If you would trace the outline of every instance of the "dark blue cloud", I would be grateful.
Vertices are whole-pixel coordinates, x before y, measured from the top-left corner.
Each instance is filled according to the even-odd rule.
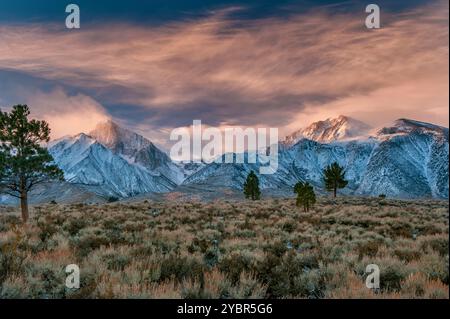
[[[65,8],[69,3],[75,3],[80,6],[82,17],[82,22],[86,24],[112,20],[130,22],[142,24],[159,24],[174,20],[193,19],[208,15],[212,11],[237,6],[246,8],[246,10],[235,13],[235,16],[241,19],[261,18],[262,17],[287,15],[325,6],[333,6],[335,11],[359,11],[370,2],[358,0],[342,1],[318,0],[228,0],[133,0],[122,1],[100,0],[93,1],[89,0],[14,0],[14,1],[0,1],[0,23],[35,23],[64,21],[66,17]],[[410,0],[406,1],[390,0],[380,0],[375,2],[386,11],[400,11],[428,2],[424,0]]]
[[[89,69],[69,67],[53,79],[44,72],[40,78],[38,70],[22,69],[19,62],[15,70],[7,69],[15,66],[0,66],[0,106],[10,106],[14,104],[28,102],[34,91],[51,92],[60,87],[69,96],[80,94],[90,97],[102,105],[109,116],[126,122],[131,127],[144,123],[152,128],[165,128],[191,125],[194,119],[201,119],[204,124],[216,126],[222,123],[252,125],[263,123],[281,127],[292,119],[308,105],[322,105],[349,94],[366,93],[376,88],[376,83],[370,83],[370,90],[360,83],[356,83],[343,93],[318,89],[302,91],[302,86],[295,90],[273,89],[271,94],[261,94],[263,98],[255,99],[255,93],[245,91],[245,78],[241,87],[236,88],[236,84],[224,82],[219,85],[211,83],[182,82],[183,90],[178,91],[174,88],[175,94],[196,92],[194,99],[176,100],[166,107],[151,104],[152,98],[158,98],[158,79],[143,86],[142,83],[131,85],[125,81],[110,81]],[[215,11],[232,7],[245,7],[245,9],[229,12],[224,19],[236,18],[233,24],[225,24],[223,28],[214,30],[217,44],[227,38],[225,33],[243,30],[254,22],[249,20],[273,16],[278,17],[308,12],[312,9],[325,9],[329,12],[357,12],[364,16],[364,8],[370,1],[281,0],[275,1],[259,0],[237,1],[199,0],[187,1],[165,0],[151,1],[69,0],[39,1],[24,0],[0,1],[0,25],[11,23],[15,24],[61,22],[62,29],[66,14],[63,10],[68,3],[77,3],[81,6],[82,24],[109,22],[129,22],[139,24],[163,24],[175,21],[194,20],[211,15]],[[282,75],[287,72],[292,78],[304,76],[320,68],[332,70],[340,61],[323,59],[320,50],[313,50],[317,54],[305,55],[305,63],[301,63],[298,55],[291,56],[289,61],[275,61],[273,66],[264,64],[257,78],[263,80],[267,70]],[[203,72],[212,72],[226,62],[223,56],[195,63],[185,57],[191,53],[195,55],[197,49],[184,51],[182,55],[169,55],[167,60],[157,59],[155,63],[165,63],[171,73],[175,68],[181,77],[192,72],[192,76],[203,77]],[[236,58],[245,65],[259,59],[274,46],[284,34],[280,33],[275,39],[260,39],[255,43],[265,46],[266,50],[257,54],[257,45],[245,47],[250,53]],[[383,11],[403,11],[425,2],[418,0],[408,1],[377,1]],[[291,41],[284,42],[287,46],[280,46],[280,51],[298,52],[302,47],[298,45],[288,46],[292,43],[311,44],[319,38],[314,34],[303,42],[295,38]],[[47,63],[50,71],[54,68],[58,72],[58,66],[52,65],[53,58],[40,60],[38,56],[25,62],[35,62],[41,67]],[[102,38],[93,33],[90,39],[83,38],[94,49]],[[52,43],[54,37],[43,40],[44,49]],[[126,39],[117,38],[118,43],[128,46]],[[77,59],[68,48],[67,57]],[[341,80],[336,76],[329,79],[330,83]],[[55,52],[55,56],[65,54],[65,46],[63,51]],[[117,59],[126,66],[130,60]],[[239,51],[243,47],[240,42],[235,48]],[[91,47],[86,45],[82,51],[89,51]],[[339,38],[334,37],[328,40],[339,42]],[[345,73],[339,74],[345,83]],[[122,56],[121,51],[113,51],[118,55]],[[379,62],[374,54],[373,61]],[[247,73],[244,67],[241,73]]]

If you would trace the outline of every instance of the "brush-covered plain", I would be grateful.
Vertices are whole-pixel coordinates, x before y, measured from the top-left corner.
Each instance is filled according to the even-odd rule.
[[[322,196],[308,214],[296,207],[294,199],[267,199],[258,201],[222,200],[208,202],[144,201],[133,203],[120,202],[98,205],[73,204],[69,205],[49,204],[33,207],[29,224],[22,226],[18,209],[7,207],[0,208],[0,298],[449,298],[449,218],[448,201],[407,201],[373,198],[339,198],[334,200]],[[80,269],[81,286],[78,290],[65,287],[66,276],[65,269],[68,264],[77,264]],[[366,287],[366,267],[370,264],[377,264],[380,269],[380,289],[375,291]]]

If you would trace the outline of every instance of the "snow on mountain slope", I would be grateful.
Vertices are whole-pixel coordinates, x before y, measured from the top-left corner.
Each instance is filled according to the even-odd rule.
[[[367,134],[371,128],[369,125],[355,119],[342,115],[337,118],[315,122],[307,127],[293,133],[285,138],[283,144],[290,146],[295,144],[303,138],[323,143],[329,143],[335,141],[339,141],[359,137]]]
[[[375,196],[385,194],[390,197],[411,198],[448,198],[449,190],[449,129],[444,127],[408,119],[399,119],[389,126],[379,129],[375,136],[358,138],[368,127],[355,120],[342,116],[337,119],[314,123],[298,135],[287,138],[279,149],[279,160],[277,173],[270,175],[259,175],[261,189],[280,191],[284,193],[292,191],[292,186],[300,180],[310,182],[318,192],[324,192],[322,171],[328,165],[336,161],[345,168],[349,183],[342,193]],[[186,189],[202,189],[208,192],[230,188],[240,191],[247,175],[253,169],[258,175],[260,164],[234,164],[176,163],[144,137],[125,129],[110,121],[99,125],[90,135],[82,134],[53,141],[47,145],[57,164],[64,172],[67,181],[59,186],[42,187],[31,195],[36,202],[54,199],[55,188],[65,188],[58,199],[68,202],[72,199],[94,202],[104,200],[106,196],[126,197],[153,192],[168,192],[181,184]],[[8,202],[12,200],[0,195],[0,202]],[[331,141],[318,142],[313,139]]]
[[[346,177],[349,183],[342,193],[377,196],[383,193],[390,197],[411,198],[448,198],[448,163],[448,129],[427,123],[404,119],[399,119],[391,126],[379,130],[377,136],[359,140],[335,141],[331,143],[322,143],[308,139],[302,138],[292,145],[280,148],[278,171],[272,175],[260,175],[261,188],[291,188],[298,180],[309,181],[319,191],[323,192],[323,169],[332,162],[337,162],[346,169]],[[204,184],[214,186],[223,186],[237,188],[242,188],[243,182],[249,171],[253,170],[258,174],[258,166],[254,164],[216,164],[212,163],[201,169],[185,180],[184,185]],[[310,133],[315,137],[324,135]],[[329,136],[337,136],[333,133]]]
[[[377,144],[376,142],[361,142],[353,141],[345,143],[325,144],[305,139],[303,139],[290,148],[279,152],[279,164],[278,169],[275,174],[269,175],[259,175],[259,164],[210,164],[185,180],[183,185],[204,184],[226,187],[241,188],[248,173],[252,170],[256,172],[260,180],[260,187],[263,189],[286,188],[292,188],[299,180],[304,181],[308,181],[318,188],[322,188],[323,169],[329,164],[335,161],[348,168],[346,177],[351,180],[346,191],[349,192],[356,190],[363,177],[367,163],[373,150]]]
[[[99,123],[94,130],[88,134],[97,141],[113,151],[115,153],[121,154],[132,158],[136,156],[137,152],[154,144],[142,136],[121,127],[109,119],[108,121]]]
[[[283,163],[291,163],[293,168],[302,179],[308,181],[319,188],[323,188],[323,171],[326,166],[334,162],[338,163],[346,169],[346,177],[349,182],[346,191],[349,192],[356,189],[363,178],[366,171],[367,164],[373,151],[378,146],[375,141],[360,142],[356,141],[344,142],[329,144],[324,144],[313,141],[303,139],[290,148],[286,153],[281,155]]]
[[[179,184],[187,177],[182,167],[172,162],[168,155],[157,148],[151,141],[140,135],[121,127],[110,120],[102,123],[99,123],[95,129],[89,133],[95,140],[112,150],[115,154],[119,154],[130,163],[138,164],[150,171],[155,173],[159,173],[165,176],[176,184]]]
[[[228,187],[237,189],[241,189],[244,182],[247,176],[252,170],[257,174],[261,165],[258,163],[248,163],[248,153],[244,153],[245,163],[224,163],[225,154],[222,158],[222,163],[212,163],[205,166],[187,178],[182,185],[207,185],[212,188],[217,187]],[[295,172],[288,169],[284,166],[280,165],[277,171],[277,174],[267,175],[259,175],[260,187],[263,189],[277,189],[284,188],[288,185],[293,183],[298,180],[299,176],[296,175]],[[236,159],[236,154],[234,154],[234,162]]]
[[[345,167],[348,186],[340,192],[347,194],[378,196],[383,193],[390,197],[411,198],[448,198],[449,187],[448,156],[448,129],[443,127],[423,122],[406,119],[399,119],[389,126],[379,129],[374,137],[355,138],[369,127],[347,117],[340,117],[338,119],[319,122],[302,131],[302,136],[307,135],[312,139],[302,138],[292,144],[298,137],[287,139],[285,144],[279,148],[279,163],[277,173],[270,175],[259,175],[261,189],[289,192],[297,181],[309,181],[318,192],[324,192],[322,171],[327,165],[336,162]],[[100,125],[92,132],[92,136],[81,134],[74,137],[66,137],[50,143],[49,149],[56,162],[64,171],[67,180],[80,186],[90,193],[127,197],[148,192],[166,192],[181,184],[188,189],[201,188],[212,192],[216,189],[232,188],[240,191],[247,175],[253,169],[258,175],[260,164],[239,164],[197,163],[185,164],[172,162],[169,157],[144,137],[122,128],[111,121]],[[311,139],[326,140],[332,142],[319,142]]]
[[[367,172],[357,192],[359,194],[394,194],[399,197],[409,198],[428,197],[448,198],[449,187],[448,172],[449,159],[448,138],[448,129],[443,127],[427,123],[405,119],[399,119],[392,126],[379,129],[378,136],[380,143],[367,166]]]
[[[397,135],[403,135],[408,134],[414,132],[425,134],[431,134],[437,136],[446,136],[448,140],[449,129],[444,127],[424,122],[414,120],[406,119],[397,119],[392,125],[388,127],[384,127],[379,130],[377,134],[378,138],[383,139],[388,139],[393,137]]]
[[[66,180],[72,183],[94,186],[100,186],[105,194],[122,197],[126,197],[146,192],[163,192],[171,190],[175,185],[174,183],[162,174],[149,171],[136,165],[132,165],[120,156],[117,155],[91,137],[83,133],[73,137],[60,140],[49,148],[50,153],[54,158],[57,165],[64,171]]]

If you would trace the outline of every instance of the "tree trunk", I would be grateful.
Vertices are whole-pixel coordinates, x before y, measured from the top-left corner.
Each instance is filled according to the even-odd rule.
[[[20,198],[21,210],[23,223],[25,223],[27,222],[29,217],[28,204],[28,200],[26,191],[22,191]]]
[[[337,188],[335,187],[333,191],[334,198],[336,198],[337,194]]]

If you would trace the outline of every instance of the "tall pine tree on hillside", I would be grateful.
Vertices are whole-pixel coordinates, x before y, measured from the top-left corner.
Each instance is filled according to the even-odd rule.
[[[333,196],[336,197],[337,193],[337,189],[344,188],[348,183],[348,182],[345,178],[345,173],[344,168],[340,166],[337,162],[334,162],[326,167],[323,172],[324,177],[324,181],[326,190],[331,191],[333,191]]]
[[[30,111],[27,105],[15,105],[11,112],[0,112],[0,193],[5,193],[9,195],[20,199],[23,223],[26,223],[29,217],[28,208],[28,192],[34,187],[39,184],[54,180],[63,180],[63,173],[57,166],[53,164],[53,159],[46,148],[42,147],[41,144],[50,140],[50,129],[48,125],[45,121],[29,120]]]
[[[248,175],[246,180],[244,184],[244,194],[247,199],[258,200],[260,199],[260,195],[261,195],[259,187],[259,180],[255,173],[252,170]]]

